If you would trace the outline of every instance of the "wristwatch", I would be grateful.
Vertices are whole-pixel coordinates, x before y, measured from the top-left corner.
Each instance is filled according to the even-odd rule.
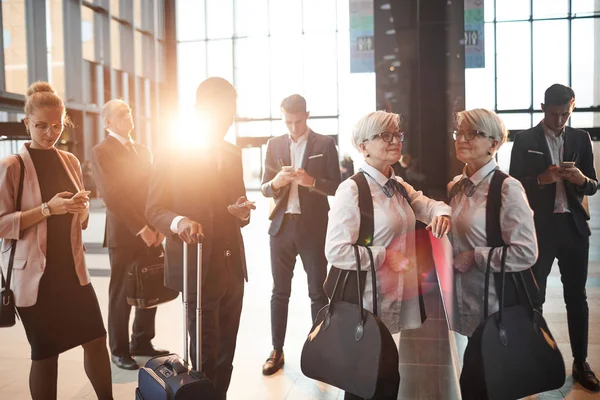
[[[41,211],[44,216],[47,217],[51,216],[51,212],[49,207],[47,203],[45,201],[41,206]]]

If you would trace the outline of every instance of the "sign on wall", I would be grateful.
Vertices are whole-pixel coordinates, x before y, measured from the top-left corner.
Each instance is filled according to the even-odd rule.
[[[374,72],[374,7],[373,0],[350,0],[349,6],[350,30],[350,65],[351,73],[370,73]]]
[[[464,25],[465,63],[465,68],[485,68],[484,26],[484,0],[465,0],[464,11]]]

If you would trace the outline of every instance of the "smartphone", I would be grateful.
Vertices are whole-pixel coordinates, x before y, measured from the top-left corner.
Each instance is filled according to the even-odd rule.
[[[567,161],[564,161],[560,163],[560,167],[563,168],[573,168],[575,166],[575,162],[571,161],[565,162]]]
[[[89,196],[87,195],[91,194],[91,191],[87,191],[83,190],[78,192],[72,197],[72,199],[76,199],[82,197]]]
[[[254,205],[256,203],[253,201],[246,201],[246,202],[239,204],[238,203],[238,207],[243,208],[241,207],[246,207],[250,205]]]

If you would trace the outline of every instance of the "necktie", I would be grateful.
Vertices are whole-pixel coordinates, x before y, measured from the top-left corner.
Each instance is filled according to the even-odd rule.
[[[389,198],[393,197],[394,193],[394,191],[396,191],[404,198],[410,203],[410,200],[407,192],[405,188],[401,183],[394,179],[389,179],[386,183],[382,188],[386,196]]]

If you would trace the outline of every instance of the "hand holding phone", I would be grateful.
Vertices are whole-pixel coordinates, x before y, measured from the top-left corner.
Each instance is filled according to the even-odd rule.
[[[253,201],[249,201],[249,200],[242,203],[236,205],[241,208],[243,207],[247,207],[255,205],[255,202]]]
[[[91,191],[82,190],[78,192],[71,198],[73,199],[77,199],[82,197],[86,197],[90,195],[88,194],[91,194]]]
[[[575,166],[575,162],[573,161],[564,161],[560,163],[560,167],[563,168],[573,168]]]

